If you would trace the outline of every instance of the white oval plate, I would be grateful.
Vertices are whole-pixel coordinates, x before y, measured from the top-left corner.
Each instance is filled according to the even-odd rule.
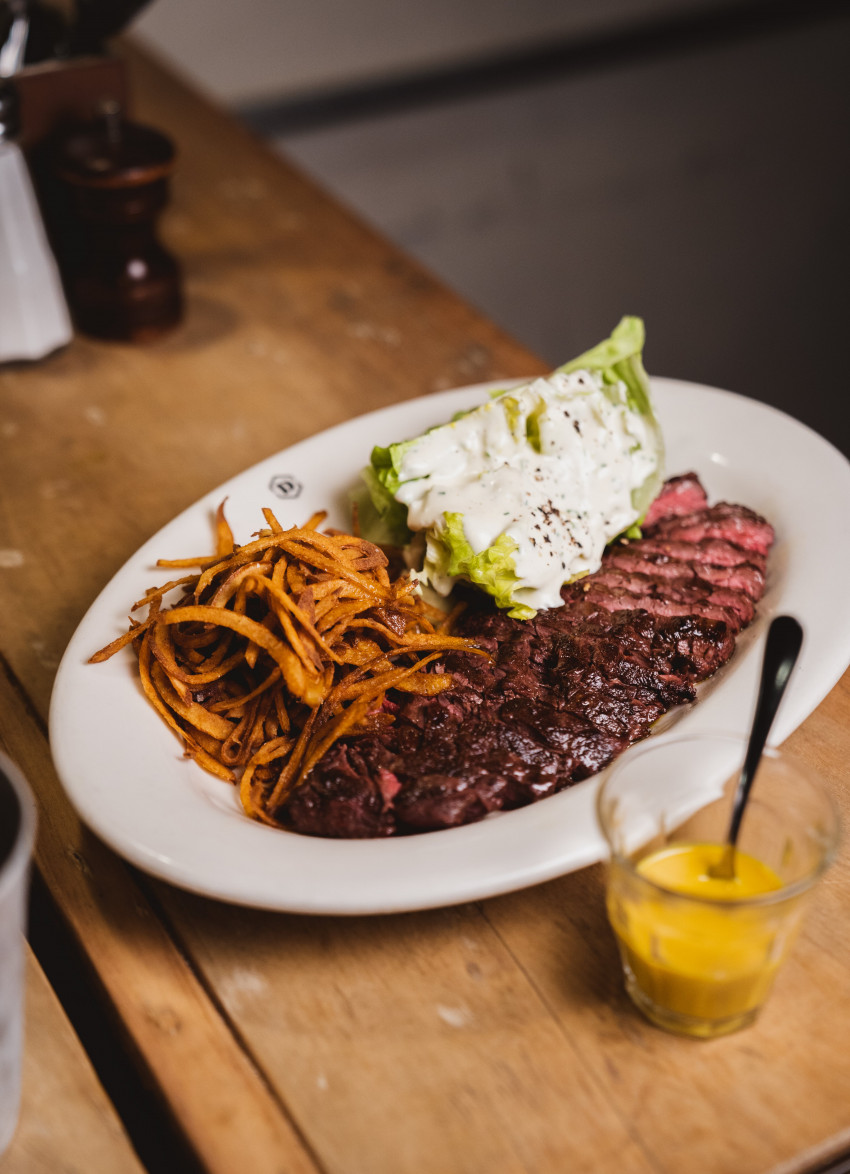
[[[271,504],[283,524],[300,524],[315,510],[329,509],[328,525],[349,526],[348,493],[373,446],[412,436],[483,400],[490,389],[504,384],[476,386],[424,397],[351,420],[269,458],[206,495],[147,542],[105,587],[78,627],[60,665],[51,702],[50,739],[58,774],[80,815],[108,844],[140,868],[195,892],[245,905],[316,914],[366,914],[429,908],[486,897],[535,884],[600,860],[606,852],[595,822],[593,799],[600,775],[534,805],[459,828],[385,840],[345,841],[302,836],[262,826],[244,816],[235,790],[182,757],[180,745],[143,698],[130,649],[97,666],[85,663],[91,654],[126,629],[128,606],[162,577],[155,560],[202,555],[212,550],[212,515],[223,497],[237,541],[244,542],[264,524],[260,508]],[[667,469],[672,474],[697,470],[712,500],[743,502],[771,520],[778,532],[759,618],[742,638],[730,664],[704,689],[698,703],[664,719],[692,732],[714,728],[743,732],[748,725],[760,662],[759,646],[768,618],[783,611],[798,616],[807,633],[801,658],[774,731],[780,742],[818,705],[850,662],[850,549],[844,540],[850,493],[850,463],[822,438],[783,413],[734,394],[674,380],[655,379],[653,385],[667,444]]]

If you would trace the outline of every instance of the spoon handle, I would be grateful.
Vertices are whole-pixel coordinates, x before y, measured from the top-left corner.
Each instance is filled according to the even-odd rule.
[[[800,624],[792,616],[782,615],[772,620],[767,637],[755,716],[735,798],[729,833],[729,845],[736,844],[749,792],[772,725],[791,673],[800,652],[803,634]]]

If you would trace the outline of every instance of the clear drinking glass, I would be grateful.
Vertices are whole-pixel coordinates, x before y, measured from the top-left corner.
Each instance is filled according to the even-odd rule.
[[[0,754],[0,1155],[4,1152],[12,1139],[19,1111],[23,1028],[24,924],[29,865],[34,842],[36,820],[34,803],[22,774],[5,755]]]
[[[712,887],[705,884],[705,862],[725,841],[747,740],[737,736],[708,734],[648,741],[616,764],[598,791],[597,814],[610,851],[607,897],[608,915],[620,949],[628,993],[639,1009],[656,1025],[681,1034],[709,1038],[741,1029],[754,1021],[793,942],[809,892],[835,856],[839,834],[838,812],[828,792],[813,773],[778,749],[767,749],[757,772],[738,841],[738,850],[751,859],[775,887],[752,896],[746,885],[747,861],[739,857],[735,881]],[[701,874],[700,895],[687,894],[644,874],[662,858],[691,861]]]

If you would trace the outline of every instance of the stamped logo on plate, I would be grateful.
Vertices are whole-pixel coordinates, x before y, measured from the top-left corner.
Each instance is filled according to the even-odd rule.
[[[295,477],[289,474],[281,474],[273,477],[270,482],[270,491],[280,498],[285,499],[295,499],[301,494],[303,486],[301,482]]]

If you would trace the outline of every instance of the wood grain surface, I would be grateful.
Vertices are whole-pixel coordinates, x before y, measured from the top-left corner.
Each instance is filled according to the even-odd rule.
[[[174,136],[181,160],[163,233],[184,264],[188,297],[187,321],[175,334],[145,349],[82,340],[43,364],[0,370],[0,740],[30,776],[43,810],[37,863],[132,1046],[207,1170],[344,1174],[560,1174],[587,1171],[791,1174],[850,1143],[850,1052],[841,1042],[850,1018],[850,942],[840,930],[850,911],[848,850],[821,886],[801,940],[760,1023],[738,1036],[705,1044],[669,1037],[643,1023],[626,999],[602,906],[602,869],[593,868],[517,894],[447,910],[379,918],[315,918],[270,914],[222,905],[138,876],[81,827],[53,774],[43,730],[53,676],[66,642],[94,595],[144,539],[203,493],[270,453],[350,416],[441,387],[541,371],[541,363],[158,66],[129,48],[138,114]],[[846,809],[850,730],[850,679],[846,678],[790,742],[823,773]]]

